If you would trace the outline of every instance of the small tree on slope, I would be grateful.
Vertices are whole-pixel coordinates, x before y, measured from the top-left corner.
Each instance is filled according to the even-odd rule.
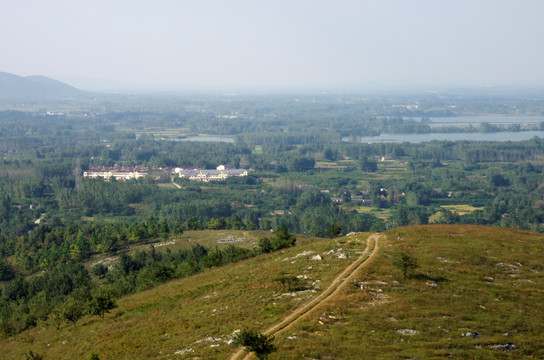
[[[277,350],[277,347],[273,344],[274,338],[273,334],[268,336],[260,333],[251,329],[244,329],[239,333],[235,335],[233,339],[235,344],[245,346],[247,350],[251,352],[255,352],[258,359],[267,359],[269,354]]]
[[[405,279],[409,276],[407,275],[414,270],[419,267],[416,258],[404,252],[400,252],[394,259],[393,261],[393,265],[402,271],[403,275]]]

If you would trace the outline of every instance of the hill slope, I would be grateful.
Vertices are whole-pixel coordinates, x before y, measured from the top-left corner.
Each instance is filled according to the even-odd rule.
[[[543,270],[544,237],[539,234],[507,229],[470,226],[424,226],[394,229],[380,239],[380,250],[362,270],[332,297],[276,337],[278,350],[270,359],[432,358],[497,358],[544,357],[544,328],[540,320],[544,317]],[[226,359],[239,349],[228,342],[235,330],[250,326],[262,332],[278,323],[294,310],[306,304],[327,288],[334,278],[353,262],[365,247],[368,234],[357,234],[338,239],[308,242],[278,253],[265,255],[182,279],[118,300],[119,307],[104,319],[88,316],[76,326],[64,324],[59,330],[46,325],[0,342],[2,359],[19,359],[26,350],[41,354],[47,359],[86,359],[93,351],[103,359],[183,359],[187,358]],[[406,279],[391,263],[400,250],[409,253],[418,259],[420,267],[413,276]],[[305,290],[291,292],[284,289],[274,279],[283,273],[300,277]],[[311,259],[317,254],[321,255],[322,260]],[[347,259],[337,255],[347,253]]]
[[[0,72],[0,97],[9,98],[14,98],[23,97],[27,98],[44,97],[51,97],[72,96],[84,93],[82,91],[59,81],[43,76],[33,76],[23,77],[8,73]]]

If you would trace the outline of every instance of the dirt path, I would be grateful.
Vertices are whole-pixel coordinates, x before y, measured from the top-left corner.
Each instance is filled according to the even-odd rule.
[[[259,239],[251,235],[246,231],[244,231],[242,232],[243,236],[250,238],[250,239],[259,240]]]
[[[358,271],[364,267],[377,252],[379,248],[379,242],[380,234],[374,234],[368,237],[366,246],[362,255],[333,280],[331,284],[318,296],[302,307],[296,310],[287,316],[280,322],[266,330],[263,334],[276,336],[282,332],[290,328],[296,323],[334,296],[347,283],[353,279]],[[229,358],[231,360],[237,360],[244,352],[244,348],[241,348]],[[249,353],[242,359],[246,360],[250,358],[253,353]]]
[[[182,189],[182,187],[178,184],[173,181],[175,180],[172,180],[171,183],[176,187],[179,189]]]

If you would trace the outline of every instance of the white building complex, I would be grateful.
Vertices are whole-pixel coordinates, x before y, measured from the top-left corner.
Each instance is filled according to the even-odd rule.
[[[173,175],[193,181],[209,182],[210,181],[224,180],[229,177],[240,177],[248,175],[248,169],[232,169],[224,165],[219,165],[216,170],[198,169],[191,169],[176,167],[173,171]],[[112,178],[116,180],[127,180],[138,179],[144,177],[149,173],[149,169],[145,167],[92,167],[83,173],[83,176],[89,178],[102,178],[106,180],[111,180]],[[159,169],[164,171],[168,171],[168,169]]]
[[[83,177],[96,178],[102,178],[108,180],[113,178],[116,180],[125,180],[138,179],[146,176],[148,172],[148,168],[144,167],[92,167],[83,173]]]
[[[196,169],[185,169],[177,167],[174,171],[180,178],[184,178],[193,181],[199,181],[206,182],[220,180],[224,180],[229,177],[240,177],[248,175],[248,169],[231,169],[223,165],[219,165],[216,170]]]

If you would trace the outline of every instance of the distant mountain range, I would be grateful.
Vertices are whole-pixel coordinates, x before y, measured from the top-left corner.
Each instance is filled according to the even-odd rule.
[[[62,82],[40,75],[23,77],[5,72],[0,72],[0,97],[5,98],[53,98],[82,95],[85,92]]]

